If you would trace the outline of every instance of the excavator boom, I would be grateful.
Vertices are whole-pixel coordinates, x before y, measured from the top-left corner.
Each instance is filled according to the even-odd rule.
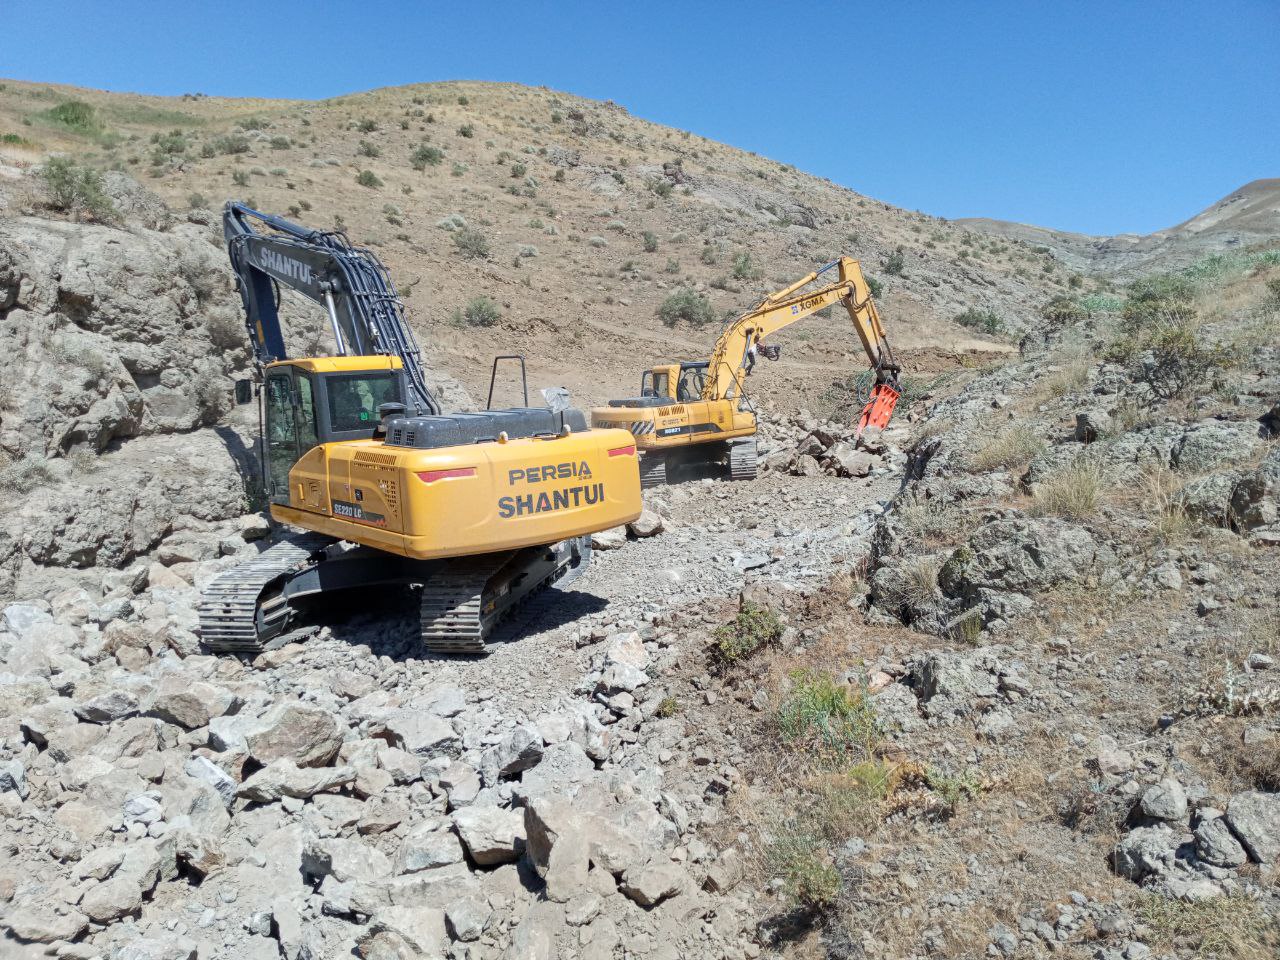
[[[900,395],[899,369],[859,261],[843,256],[788,286],[766,296],[724,328],[709,361],[658,365],[642,376],[642,396],[613,402],[591,412],[594,425],[626,428],[633,433],[642,452],[641,479],[646,487],[666,482],[668,462],[717,459],[724,455],[732,479],[754,478],[757,464],[755,413],[745,393],[745,381],[760,354],[776,359],[778,348],[764,345],[765,338],[827,307],[844,305],[876,378],[870,398],[859,419],[858,435],[869,426],[886,426]]]

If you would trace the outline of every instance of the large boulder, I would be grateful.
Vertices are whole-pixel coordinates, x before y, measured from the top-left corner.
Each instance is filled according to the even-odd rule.
[[[247,752],[257,762],[266,765],[283,758],[291,760],[300,767],[313,767],[327,765],[337,753],[343,739],[343,733],[333,716],[321,708],[300,703],[283,703],[271,708],[246,731],[244,737]]]

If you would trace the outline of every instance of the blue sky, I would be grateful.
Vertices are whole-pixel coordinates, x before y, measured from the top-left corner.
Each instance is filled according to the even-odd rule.
[[[970,0],[880,0],[874,3],[542,3],[328,2],[170,2],[29,0],[21,5],[21,44],[4,44],[0,76],[150,93],[319,98],[381,86],[440,79],[510,80],[616,101],[639,116],[755,151],[898,205],[946,217],[988,216],[1092,233],[1146,232],[1175,224],[1250,179],[1280,176],[1280,0],[1108,0]]]

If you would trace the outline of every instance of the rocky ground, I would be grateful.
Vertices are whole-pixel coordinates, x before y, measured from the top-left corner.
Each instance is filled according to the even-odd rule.
[[[1264,247],[1130,286],[1121,298],[1048,301],[1012,362],[915,378],[890,430],[855,441],[856,384],[830,386],[822,413],[767,408],[761,477],[750,484],[698,479],[654,491],[636,525],[598,535],[591,572],[529,613],[518,638],[473,661],[425,658],[416,644],[412,597],[394,593],[338,600],[310,612],[311,635],[248,662],[202,652],[193,607],[204,582],[277,536],[253,510],[250,415],[226,403],[247,359],[214,224],[198,210],[178,218],[125,177],[108,181],[126,228],[19,215],[0,220],[0,327],[18,349],[0,399],[0,482],[14,504],[0,529],[0,956],[108,958],[725,957],[1272,957],[1278,947],[1276,863],[1280,856],[1280,352],[1280,256]],[[433,371],[454,405],[466,403],[463,389]]]

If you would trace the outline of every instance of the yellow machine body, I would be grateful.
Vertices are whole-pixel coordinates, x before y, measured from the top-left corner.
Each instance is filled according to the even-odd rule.
[[[368,437],[316,443],[297,457],[287,471],[287,493],[275,483],[270,510],[275,520],[405,557],[427,559],[467,556],[551,543],[621,525],[637,518],[642,508],[635,437],[621,430],[597,429],[551,437],[532,437],[427,449],[393,446],[372,435],[377,424],[375,399],[366,393],[364,414],[369,413]],[[268,365],[264,372],[269,385],[273,374],[305,375],[308,383],[321,374],[357,375],[399,371],[399,357],[351,356],[287,360]],[[270,461],[282,431],[271,428],[272,411],[267,411]],[[281,481],[288,453],[279,456]]]

